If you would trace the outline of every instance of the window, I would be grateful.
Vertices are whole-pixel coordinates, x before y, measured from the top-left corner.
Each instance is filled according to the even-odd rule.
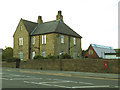
[[[64,55],[66,53],[63,51],[61,51],[61,55]]]
[[[62,34],[61,39],[61,43],[64,43],[64,36]]]
[[[76,59],[77,57],[77,53],[75,52],[73,52],[73,59]]]
[[[76,45],[76,38],[73,38],[73,44]]]
[[[34,59],[35,55],[35,51],[33,51],[32,54],[32,59]]]
[[[21,50],[18,54],[18,58],[21,60],[23,60],[23,52]]]
[[[32,39],[32,43],[34,46],[35,42],[35,36],[33,36]]]
[[[20,27],[20,30],[22,30],[23,26],[22,28],[22,24]]]
[[[42,44],[46,44],[46,35],[42,35]]]
[[[46,57],[46,55],[45,51],[42,51],[41,56]]]
[[[23,38],[19,38],[19,45],[23,45]]]

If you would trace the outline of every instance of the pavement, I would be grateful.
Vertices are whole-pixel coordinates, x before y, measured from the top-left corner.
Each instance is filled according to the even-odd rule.
[[[102,73],[97,73],[83,72],[79,72],[61,71],[43,70],[25,69],[7,68],[2,68],[2,76],[4,77],[0,78],[3,80],[3,88],[29,88],[27,87],[34,88],[118,88],[119,86],[118,84],[119,78],[118,74]]]
[[[32,71],[34,71],[31,73],[37,73],[44,74],[53,75],[66,76],[70,76],[81,77],[79,76],[83,77],[81,76],[87,77],[91,77],[92,79],[92,77],[96,78],[94,77],[99,78],[112,79],[116,79],[116,80],[120,79],[120,74],[104,73],[98,73],[84,72],[76,72],[66,71],[62,71],[48,70],[43,70],[29,69],[23,69],[9,68],[9,71],[11,69],[12,70],[16,70],[29,73]],[[8,68],[3,68],[6,69]]]

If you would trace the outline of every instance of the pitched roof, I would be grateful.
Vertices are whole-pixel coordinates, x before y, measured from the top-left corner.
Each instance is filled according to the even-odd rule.
[[[37,25],[38,23],[33,22],[26,20],[22,19],[23,22],[26,28],[29,33],[30,34],[34,29]]]
[[[31,35],[45,34],[48,33],[58,33],[62,34],[69,35],[82,38],[81,36],[74,31],[68,26],[63,22],[60,20],[53,20],[55,21],[51,21],[43,23],[39,23],[31,33]]]
[[[98,56],[104,58],[104,54],[107,53],[116,53],[114,49],[111,47],[101,45],[93,44],[89,44],[91,45]]]

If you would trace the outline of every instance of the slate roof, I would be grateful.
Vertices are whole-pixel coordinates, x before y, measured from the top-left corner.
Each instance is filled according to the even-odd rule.
[[[114,49],[111,47],[100,45],[94,44],[90,44],[93,48],[96,53],[99,57],[104,58],[104,54],[107,53],[116,53]]]
[[[82,38],[81,36],[74,31],[62,21],[61,20],[57,20],[41,23],[37,24],[39,23],[30,22],[32,21],[23,20],[23,22],[30,35],[38,35],[43,34],[54,33],[58,33],[72,36]]]
[[[22,19],[23,22],[25,26],[29,33],[30,34],[34,29],[37,25],[38,23],[33,22]]]

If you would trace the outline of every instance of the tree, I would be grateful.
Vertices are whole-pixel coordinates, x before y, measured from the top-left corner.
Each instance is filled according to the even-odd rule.
[[[9,47],[7,47],[7,48],[3,50],[2,57],[3,60],[6,60],[8,58],[12,58],[13,56],[13,48]]]
[[[82,50],[82,57],[84,57],[85,53],[86,55],[87,50]]]
[[[117,52],[115,53],[120,53],[120,49],[113,49]]]

